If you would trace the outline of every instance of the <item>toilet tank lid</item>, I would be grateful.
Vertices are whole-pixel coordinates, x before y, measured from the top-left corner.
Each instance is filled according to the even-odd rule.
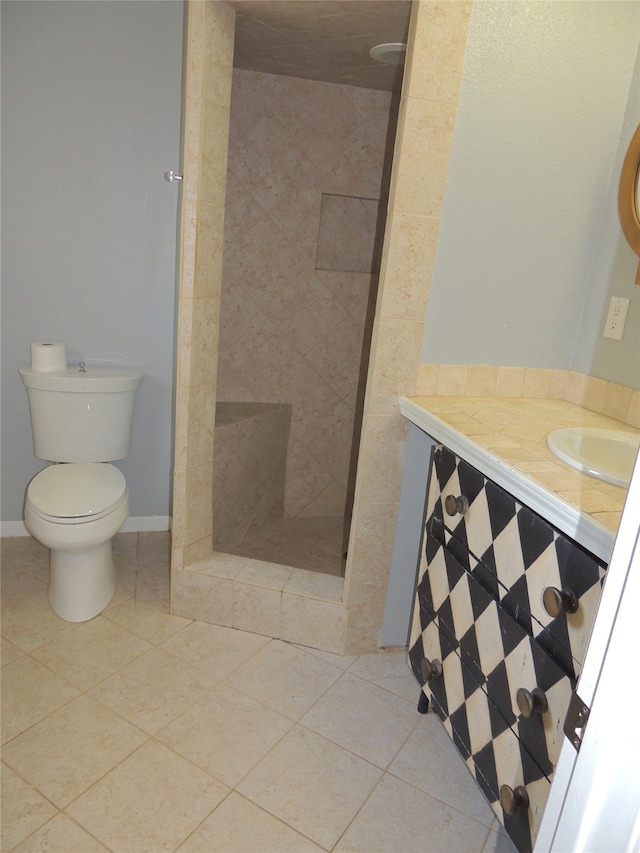
[[[26,387],[41,390],[72,392],[116,392],[136,390],[139,386],[144,376],[144,372],[137,368],[119,368],[89,367],[84,372],[80,372],[77,367],[51,372],[38,371],[27,367],[20,367],[18,371]]]
[[[126,481],[122,473],[110,463],[69,463],[49,466],[36,475],[28,486],[28,498],[36,509],[46,515],[61,518],[79,518],[103,513],[119,501],[126,490]]]

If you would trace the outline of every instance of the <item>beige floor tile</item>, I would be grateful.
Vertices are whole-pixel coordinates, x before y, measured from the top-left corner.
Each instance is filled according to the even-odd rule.
[[[62,636],[33,651],[33,657],[83,691],[87,690],[152,648],[149,643],[101,616],[85,622],[76,624]]]
[[[256,652],[270,642],[270,638],[222,626],[211,625],[203,622],[194,622],[162,644],[163,648],[217,679],[221,680],[244,663]]]
[[[418,715],[414,705],[376,685],[354,676],[347,672],[328,690],[301,720],[301,724],[381,768],[386,768],[406,741],[418,721]]]
[[[24,656],[25,652],[4,638],[2,636],[1,641],[0,662],[3,667],[19,659]]]
[[[452,744],[439,719],[432,713],[420,717],[418,724],[388,769],[390,773],[429,794],[433,797],[459,810],[490,827],[494,824],[493,812],[458,752],[452,748]]]
[[[139,563],[137,567],[136,584],[136,602],[157,601],[166,601],[168,606],[170,595],[170,572],[168,564],[141,564]]]
[[[516,853],[516,849],[512,841],[502,828],[498,830],[491,831],[482,849],[482,853]]]
[[[132,532],[130,533],[118,533],[112,540],[112,549],[113,555],[116,560],[121,557],[126,557],[135,564],[137,560],[137,556],[139,533]]]
[[[341,669],[346,671],[357,658],[357,655],[341,655],[321,650],[303,646],[296,644],[292,644],[296,647],[299,648],[307,653],[326,661]]]
[[[163,564],[168,567],[170,562],[171,535],[169,531],[157,532],[142,532],[138,534],[138,548],[137,553],[138,565],[147,564]]]
[[[48,599],[48,588],[35,578],[24,575],[27,579],[20,592],[14,593],[14,589],[4,590],[2,600],[2,635],[7,639],[25,651],[31,651],[65,633],[72,624],[57,616],[51,608]]]
[[[162,649],[153,649],[91,689],[90,693],[117,713],[150,734],[154,734],[192,704],[208,695],[214,688],[216,681]]]
[[[191,624],[192,620],[183,617],[170,615],[168,612],[164,613],[136,606],[135,602],[130,600],[108,609],[102,614],[104,618],[111,621],[153,644],[158,645]]]
[[[116,587],[114,595],[106,609],[108,610],[121,604],[126,601],[132,600],[135,596],[137,573],[137,566],[134,557],[129,556],[129,552],[119,556],[114,553],[114,562],[116,577]]]
[[[5,761],[9,765],[57,806],[63,808],[147,740],[143,733],[87,695],[82,695],[37,724],[6,745],[3,751]]]
[[[15,849],[14,853],[64,853],[105,853],[109,853],[108,849],[64,814],[60,813],[34,833]]]
[[[240,781],[280,740],[293,725],[292,721],[225,684],[219,684],[209,698],[192,706],[158,734],[156,738],[228,786],[235,787]]]
[[[50,551],[30,536],[3,538],[0,543],[0,560],[3,578],[5,581],[5,574],[12,574],[15,570],[27,572],[48,583],[49,563]]]
[[[350,668],[350,673],[370,681],[410,701],[417,707],[419,695],[419,689],[407,663],[407,649],[368,653],[360,655]]]
[[[57,808],[7,766],[3,762],[1,780],[1,837],[0,846],[3,851],[10,851],[21,841],[57,813]]]
[[[149,742],[115,768],[67,808],[67,813],[85,829],[113,851],[173,851],[227,795],[228,789],[208,775],[160,744]]]
[[[407,667],[405,650],[344,657],[168,614],[166,599],[145,596],[163,595],[168,562],[162,557],[170,538],[166,533],[118,534],[112,542],[117,575],[117,593],[101,617],[76,626],[56,617],[47,600],[49,552],[29,536],[2,540],[2,680],[4,756],[2,787],[2,849],[35,853],[91,853],[105,850],[136,853],[181,849],[182,853],[267,853],[277,851],[362,850],[372,853],[409,853],[430,839],[429,850],[476,853],[513,853],[513,847],[436,717],[416,714],[417,686]],[[313,549],[325,547],[321,536],[340,542],[339,532],[313,518],[298,525]],[[247,561],[228,556],[235,564],[235,575]],[[64,814],[55,808],[73,798]]]
[[[36,594],[47,590],[49,580],[43,581],[23,569],[21,562],[16,562],[13,571],[9,570],[3,564],[2,577],[2,611],[4,616],[15,609],[28,607],[32,602]]]
[[[298,726],[288,734],[278,744],[237,787],[237,791],[312,840],[330,850],[347,827],[371,792],[381,775],[381,771],[369,763],[303,727]]]
[[[273,639],[247,662],[228,677],[228,682],[241,691],[294,720],[299,719],[341,675],[340,669],[291,645]]]
[[[24,657],[2,669],[2,743],[4,744],[47,716],[80,694],[77,689],[30,657]]]
[[[486,826],[447,806],[400,780],[386,774],[335,848],[335,853],[370,853],[374,851],[401,851],[405,853],[424,853],[425,849],[450,853],[477,853],[481,851],[489,831]]]
[[[178,853],[229,853],[234,850],[243,853],[322,853],[323,849],[259,807],[235,793],[231,793],[201,825],[178,849]]]

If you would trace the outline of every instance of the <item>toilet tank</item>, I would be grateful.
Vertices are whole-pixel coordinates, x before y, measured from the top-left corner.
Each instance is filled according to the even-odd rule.
[[[27,389],[31,418],[34,452],[37,457],[50,462],[107,462],[125,458],[129,452],[136,391],[144,375],[140,369],[94,367],[82,372],[74,368],[49,373],[21,367],[19,373]]]

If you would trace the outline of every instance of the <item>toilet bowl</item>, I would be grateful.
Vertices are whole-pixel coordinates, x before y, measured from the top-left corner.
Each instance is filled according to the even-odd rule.
[[[129,496],[124,476],[111,462],[126,458],[129,454],[136,393],[144,375],[140,369],[121,367],[95,367],[80,361],[78,368],[51,369],[19,368],[19,374],[27,390],[35,456],[49,463],[28,485],[25,499],[24,520],[27,531],[50,550],[50,574],[49,599],[54,612],[69,622],[86,621],[96,616],[107,606],[115,591],[115,573],[112,555],[111,539],[123,525],[129,514]],[[33,345],[49,348],[53,344]]]
[[[53,610],[66,621],[79,622],[93,618],[107,606],[115,591],[115,573],[112,555],[111,540],[128,518],[129,498],[125,478],[117,468],[107,463],[64,463],[49,466],[34,477],[27,488],[24,518],[26,528],[31,535],[51,550],[49,600]]]

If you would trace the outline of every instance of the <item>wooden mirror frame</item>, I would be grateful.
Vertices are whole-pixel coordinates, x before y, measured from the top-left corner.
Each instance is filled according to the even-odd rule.
[[[640,212],[638,208],[638,185],[640,181],[640,124],[634,134],[629,145],[622,167],[619,185],[618,202],[618,212],[622,230],[632,250],[640,257]],[[639,265],[635,283],[640,285],[640,263]]]

